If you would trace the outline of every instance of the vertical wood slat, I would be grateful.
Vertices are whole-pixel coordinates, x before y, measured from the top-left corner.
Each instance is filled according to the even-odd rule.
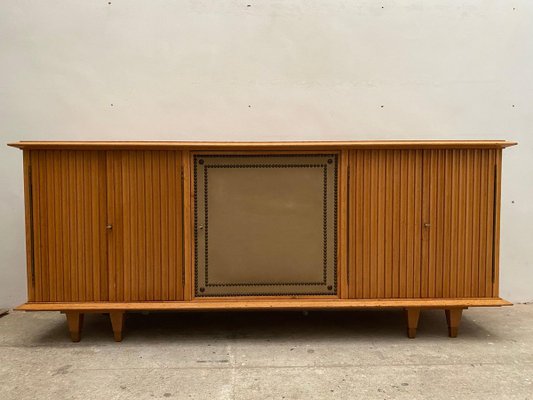
[[[110,238],[110,246],[114,249],[109,258],[109,274],[114,276],[115,287],[110,287],[110,291],[113,295],[113,301],[150,301],[179,300],[183,299],[182,271],[182,238],[180,233],[182,222],[181,187],[181,152],[175,151],[107,151],[108,175],[108,208],[113,211],[109,218],[113,228]]]
[[[398,155],[400,159],[400,178],[399,199],[398,197],[399,205],[398,221],[400,228],[400,233],[399,237],[395,238],[399,243],[399,252],[398,267],[397,269],[399,277],[399,297],[407,297],[406,289],[407,267],[406,263],[407,257],[407,247],[406,243],[407,237],[407,220],[406,211],[407,207],[408,175],[406,160],[407,153],[401,151]]]
[[[131,255],[130,262],[131,269],[129,269],[128,279],[125,283],[125,287],[129,288],[129,292],[132,298],[139,299],[142,297],[138,289],[138,275],[139,265],[138,251],[141,246],[139,246],[140,242],[138,237],[140,232],[138,223],[139,215],[146,211],[138,205],[140,198],[140,193],[137,192],[137,178],[140,172],[137,170],[136,161],[137,152],[131,151],[127,153],[127,163],[129,199],[130,204],[129,213],[130,228],[129,232],[130,240],[130,251]]]
[[[351,298],[388,298],[399,297],[408,298],[417,297],[420,292],[421,245],[422,163],[422,152],[418,150],[393,151],[389,150],[356,150],[350,152],[350,199],[349,225],[350,249],[350,283],[349,292]]]
[[[161,221],[161,275],[160,279],[161,283],[161,290],[160,295],[163,300],[168,300],[169,298],[168,291],[169,293],[169,250],[165,251],[169,246],[169,242],[168,238],[169,234],[168,225],[168,186],[167,182],[168,172],[168,153],[162,152],[160,158],[160,187]],[[173,181],[177,181],[180,177],[175,175]]]
[[[430,236],[430,231],[426,225],[430,223],[432,210],[430,205],[434,202],[431,196],[431,190],[424,189],[422,195],[421,215],[422,229],[421,266],[420,286],[421,296],[433,293],[434,288],[431,284],[434,280],[434,271],[429,268],[429,259],[430,245],[434,244],[429,240]],[[433,173],[433,164],[425,152],[423,158],[423,163],[422,184],[424,184],[426,178]]]
[[[493,226],[493,255],[492,259],[493,263],[491,271],[492,287],[492,297],[499,297],[499,267],[500,245],[500,218],[501,196],[501,178],[502,156],[502,149],[499,150],[494,150],[494,157],[495,161],[494,170],[494,177],[493,188],[494,192],[493,201],[493,219],[494,217]]]
[[[384,267],[384,273],[385,287],[383,297],[393,297],[393,278],[392,274],[393,246],[393,242],[389,240],[385,242]],[[393,210],[393,205],[395,201],[394,196],[394,184],[386,188],[385,193],[385,214],[384,218],[385,230],[385,236],[390,238],[393,234],[394,225]],[[393,179],[393,171],[392,169],[394,160],[390,151],[387,151],[385,157],[386,157],[385,176],[385,183]]]
[[[59,186],[61,191],[61,204],[70,204],[70,194],[68,176],[68,152],[60,152],[59,168],[60,174],[60,182]],[[64,247],[64,251],[61,252],[63,265],[66,266],[70,265],[70,252],[65,250],[71,248],[70,227],[71,226],[70,219],[70,214],[67,207],[60,207],[61,212],[62,224],[65,230],[66,235],[62,238],[62,243]],[[71,272],[70,268],[66,267],[63,272],[63,290],[66,298],[72,298]],[[105,206],[100,208],[105,210]],[[98,207],[97,200],[96,201],[96,206]]]
[[[44,299],[44,295],[42,291],[43,271],[45,266],[43,264],[42,239],[41,228],[43,224],[43,219],[41,215],[42,204],[41,197],[42,192],[41,187],[41,178],[40,180],[41,171],[40,154],[36,151],[30,151],[30,162],[32,166],[32,179],[31,184],[32,188],[33,212],[33,229],[34,241],[33,245],[34,257],[34,279],[35,283],[34,290],[34,301],[41,301]]]
[[[145,188],[145,197],[146,195],[145,203],[148,210],[153,210],[152,193],[152,152],[148,152],[144,154],[145,164],[144,162],[145,176],[144,180]],[[146,212],[146,234],[145,239],[148,244],[153,244],[153,219],[152,212]],[[154,300],[154,274],[150,273],[146,273],[146,300]],[[154,264],[154,245],[148,245],[146,248],[146,258],[147,270],[150,270]]]
[[[362,298],[371,298],[370,290],[371,252],[370,250],[372,241],[372,239],[370,235],[372,226],[371,218],[369,222],[370,213],[369,211],[372,200],[372,195],[370,182],[371,180],[371,175],[368,171],[367,174],[362,173],[365,169],[355,171],[356,174],[361,174],[363,182],[362,191],[364,196],[362,205],[363,209],[362,214],[362,224],[360,227],[362,232],[361,237],[363,258],[362,261],[362,265],[356,266],[362,269],[361,278],[361,281],[356,283],[362,285]],[[366,152],[358,155],[363,158],[363,168],[370,164],[372,152]]]
[[[377,207],[380,211],[377,217],[377,238],[380,238],[384,236],[386,211],[385,202],[387,187],[385,184],[386,170],[386,152],[380,152],[378,156],[378,176],[377,185],[378,189],[377,198]],[[375,282],[376,289],[375,293],[378,298],[384,297],[385,285],[385,260],[384,256],[386,241],[378,240],[377,243],[377,265],[376,284]]]
[[[487,297],[495,296],[492,291],[493,272],[494,252],[493,254],[494,234],[494,222],[495,200],[495,179],[496,157],[496,151],[494,150],[487,153],[487,171],[486,190],[487,202],[485,240],[486,244],[485,261],[485,286],[484,290],[486,298]]]
[[[29,161],[32,169],[33,251],[35,275],[35,288],[32,295],[34,301],[52,301],[63,302],[108,300],[106,267],[107,247],[105,241],[105,190],[100,186],[105,180],[105,154],[94,151],[73,151],[31,150]],[[105,290],[101,290],[102,280],[105,284]],[[98,283],[93,281],[98,278]]]
[[[63,261],[63,246],[64,236],[62,227],[64,226],[62,213],[63,209],[62,204],[62,199],[61,176],[62,172],[60,166],[61,152],[53,152],[53,179],[52,183],[54,188],[54,197],[53,206],[55,214],[56,227],[54,230],[54,239],[56,244],[55,249],[55,257],[57,261],[56,266],[56,277],[55,275],[56,283],[56,298],[61,297],[61,294],[64,294],[63,283],[64,272]]]
[[[44,171],[44,177],[45,181],[43,186],[45,187],[47,209],[46,210],[47,215],[46,234],[49,242],[48,253],[48,275],[47,279],[48,285],[48,296],[49,301],[58,301],[57,295],[56,284],[57,270],[60,264],[56,262],[57,243],[56,232],[55,208],[56,204],[56,188],[54,180],[54,160],[57,155],[57,151],[49,151],[44,154],[46,168]]]
[[[348,255],[347,246],[349,238],[348,237],[348,206],[349,197],[348,190],[349,162],[349,150],[343,150],[340,155],[338,182],[339,194],[337,199],[345,199],[345,201],[338,201],[338,210],[337,223],[339,227],[337,255],[338,265],[338,289],[339,297],[343,299],[349,298],[348,288],[349,272],[347,269],[348,261]]]
[[[367,224],[369,225],[370,235],[369,246],[370,250],[368,263],[369,267],[369,271],[368,275],[369,279],[368,298],[377,298],[377,293],[376,288],[377,282],[378,244],[378,219],[379,199],[378,176],[379,160],[378,161],[379,151],[368,154],[371,155],[370,160],[371,165],[370,169],[369,190],[370,199],[367,203],[368,205],[373,204],[368,210],[369,221],[368,219]]]
[[[480,297],[485,297],[485,289],[486,267],[487,261],[486,257],[487,245],[486,230],[488,211],[488,204],[489,199],[487,189],[487,183],[489,183],[488,174],[488,152],[484,151],[480,157],[481,166],[480,191],[480,202],[479,229],[480,243],[479,250],[479,258],[480,260],[478,270],[479,281],[478,286],[478,292]]]
[[[168,257],[169,261],[168,282],[181,282],[181,270],[183,269],[183,265],[181,262],[181,256],[177,250],[177,247],[170,244],[177,243],[181,243],[181,238],[177,233],[177,229],[179,222],[179,217],[181,214],[181,207],[174,206],[171,199],[176,199],[177,194],[182,192],[175,190],[181,186],[181,175],[179,158],[181,158],[181,153],[179,157],[168,157],[168,170],[166,186],[168,187],[168,236],[169,250]],[[168,299],[173,299],[180,295],[178,292],[178,285],[169,285],[168,292]],[[173,260],[178,260],[181,266],[179,270],[172,268]]]
[[[401,188],[402,184],[401,179],[401,157],[392,154],[394,160],[393,165],[393,190],[394,202],[391,217],[393,228],[392,232],[393,238],[399,238],[401,234],[401,222],[398,216],[400,213],[400,203],[399,198],[401,195]],[[400,249],[401,245],[399,240],[391,240],[393,248],[391,271],[392,275],[392,282],[393,286],[392,293],[393,298],[400,296],[400,266],[398,261],[400,258]]]
[[[138,203],[136,208],[138,212],[136,215],[137,219],[138,243],[146,243],[146,196],[144,174],[144,154],[141,152],[137,152],[132,155],[133,167],[139,172],[137,177],[135,190],[137,194],[137,199]],[[148,274],[148,270],[145,268],[138,268],[134,278],[136,282],[135,287],[139,294],[139,300],[143,301],[147,298],[146,278]],[[141,245],[137,247],[137,258],[140,266],[146,265],[146,247]]]
[[[69,243],[71,250],[70,262],[72,266],[71,271],[71,292],[72,298],[80,298],[79,293],[79,276],[78,269],[79,261],[78,250],[80,243],[79,243],[76,229],[77,225],[78,215],[76,205],[78,200],[77,193],[77,189],[76,176],[77,172],[76,161],[76,153],[73,151],[69,151],[67,156],[68,160],[68,168],[67,175],[68,185],[70,189],[69,191],[69,202],[72,206],[72,211],[68,213],[70,214],[69,223]]]
[[[75,178],[75,185],[76,201],[74,205],[76,218],[75,229],[76,241],[78,245],[78,250],[76,256],[76,264],[73,264],[78,276],[77,285],[78,297],[89,300],[85,286],[86,282],[85,265],[86,264],[85,259],[86,255],[85,250],[86,243],[83,237],[84,230],[82,228],[85,224],[84,212],[85,208],[84,204],[85,200],[85,197],[83,193],[84,173],[84,154],[74,153],[75,169],[76,173]]]
[[[479,233],[480,203],[480,165],[481,161],[479,152],[474,152],[473,157],[472,186],[472,233],[473,237],[471,250],[472,254],[472,262],[468,269],[471,271],[471,295],[478,293],[479,283],[479,241],[480,237]]]
[[[182,257],[183,263],[183,286],[185,289],[182,298],[186,301],[193,299],[194,283],[193,268],[194,258],[193,253],[194,249],[193,228],[194,220],[192,216],[193,211],[192,207],[194,203],[193,198],[193,179],[191,179],[191,171],[192,157],[188,150],[182,151],[181,170],[181,190],[183,193],[183,199],[182,214],[183,216],[181,229],[183,242],[183,253]]]
[[[464,227],[465,237],[464,243],[465,245],[465,252],[464,265],[471,265],[473,260],[473,252],[471,251],[474,237],[472,221],[473,211],[473,197],[474,189],[472,184],[473,180],[473,164],[474,166],[473,157],[473,152],[465,152],[464,158],[465,160],[465,169],[463,174],[465,177],[465,223]],[[463,292],[466,297],[471,296],[471,286],[472,276],[470,268],[463,268],[464,284]]]
[[[161,281],[162,277],[161,238],[161,191],[160,182],[161,176],[160,171],[161,169],[160,164],[161,160],[160,153],[155,153],[152,158],[152,199],[154,208],[153,209],[153,243],[152,245],[154,250],[153,254],[154,288],[153,295],[154,299],[162,299],[161,291],[162,283]]]
[[[465,223],[466,219],[466,209],[465,186],[466,174],[464,173],[465,169],[466,155],[462,153],[458,156],[457,165],[458,174],[457,185],[457,202],[455,206],[457,209],[457,236],[456,234],[457,257],[456,261],[457,265],[456,275],[455,277],[457,288],[457,293],[465,293],[464,269],[459,268],[461,265],[465,265],[466,247],[460,244],[465,243],[466,229]]]

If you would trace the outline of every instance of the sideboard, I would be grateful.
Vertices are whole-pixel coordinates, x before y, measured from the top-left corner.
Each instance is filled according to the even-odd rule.
[[[414,339],[421,309],[444,309],[450,337],[456,337],[463,309],[471,307],[511,305],[499,297],[499,235],[502,150],[515,144],[507,141],[479,141],[246,142],[22,142],[9,144],[23,150],[28,301],[17,309],[29,311],[59,311],[65,313],[72,341],[79,341],[84,313],[109,313],[115,341],[121,341],[125,315],[127,311],[172,310],[233,310],[398,308],[406,310],[407,336]]]

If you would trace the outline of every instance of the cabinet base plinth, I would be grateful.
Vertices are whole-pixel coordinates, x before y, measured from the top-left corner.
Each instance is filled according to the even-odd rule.
[[[353,309],[405,309],[407,320],[407,335],[410,339],[416,337],[421,310],[436,309],[445,310],[449,336],[453,338],[457,336],[463,310],[472,307],[509,306],[513,304],[500,298],[471,298],[469,299],[390,299],[368,300],[330,299],[266,299],[262,300],[242,299],[229,299],[153,302],[132,302],[128,303],[102,302],[67,303],[27,303],[15,308],[19,311],[59,311],[66,314],[70,335],[73,342],[80,341],[83,322],[83,314],[88,313],[100,313],[109,314],[113,331],[114,339],[117,343],[122,341],[125,315],[129,311],[204,311],[211,310],[215,311],[260,310],[305,310],[336,309],[340,310]]]

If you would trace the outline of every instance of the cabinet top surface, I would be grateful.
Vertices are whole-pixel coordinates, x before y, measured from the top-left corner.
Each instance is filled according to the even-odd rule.
[[[448,148],[505,148],[518,143],[504,140],[407,140],[403,141],[289,141],[267,142],[213,142],[207,141],[203,142],[197,141],[21,141],[7,145],[21,149],[48,149],[93,150],[118,149],[143,150],[147,149],[158,150],[259,150],[310,150],[314,149],[318,150],[327,149],[331,150],[348,149],[415,149]]]

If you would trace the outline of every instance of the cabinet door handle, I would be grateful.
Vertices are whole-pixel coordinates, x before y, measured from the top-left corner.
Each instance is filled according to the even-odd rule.
[[[429,223],[424,223],[424,227],[427,228],[431,227],[431,224]]]
[[[112,230],[113,226],[112,224],[108,224],[107,226],[106,224],[106,229],[108,230]]]

